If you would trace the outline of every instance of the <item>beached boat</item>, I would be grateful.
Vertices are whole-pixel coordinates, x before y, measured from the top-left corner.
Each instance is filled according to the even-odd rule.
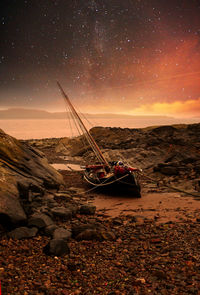
[[[64,98],[73,119],[78,130],[80,134],[84,135],[90,147],[93,151],[96,157],[97,162],[93,164],[89,164],[84,166],[84,178],[87,183],[97,188],[117,187],[117,189],[131,189],[135,197],[141,197],[140,190],[140,186],[138,182],[137,175],[140,170],[126,165],[121,161],[108,161],[103,154],[95,140],[91,135],[80,116],[72,104],[69,98],[63,89],[59,82],[57,82],[59,88]]]

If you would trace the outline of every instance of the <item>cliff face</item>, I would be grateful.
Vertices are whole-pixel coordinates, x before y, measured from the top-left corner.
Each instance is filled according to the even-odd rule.
[[[24,143],[20,143],[19,141],[0,130],[0,219],[8,219],[12,222],[19,222],[26,219],[25,213],[20,204],[20,196],[31,193],[44,191],[47,188],[58,188],[61,183],[62,185],[62,176],[53,168],[49,165],[47,160],[42,153],[35,149]]]

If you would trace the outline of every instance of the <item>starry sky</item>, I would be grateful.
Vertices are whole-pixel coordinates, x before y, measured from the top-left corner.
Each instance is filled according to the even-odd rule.
[[[125,113],[133,115],[169,115],[185,117],[195,116],[200,118],[200,1],[194,0],[94,0],[1,0],[0,5],[0,109],[5,109],[9,107],[19,107],[36,108],[54,111],[64,111],[64,103],[56,84],[57,79],[74,103],[84,112],[103,113]]]

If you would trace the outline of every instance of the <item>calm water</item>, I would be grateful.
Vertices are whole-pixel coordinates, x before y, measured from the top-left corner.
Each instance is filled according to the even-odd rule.
[[[38,139],[43,138],[62,137],[66,137],[74,135],[78,135],[75,129],[70,128],[68,120],[63,119],[51,120],[45,120],[47,119],[40,120],[34,119],[36,120],[0,120],[0,129],[1,129],[10,135],[15,137],[18,139]],[[89,128],[96,126],[110,127],[133,128],[141,128],[149,126],[158,125],[162,125],[180,123],[193,123],[191,122],[180,122],[174,119],[166,118],[165,121],[156,119],[149,120],[140,119],[136,118],[132,119],[106,119],[90,119],[91,125],[87,124]]]

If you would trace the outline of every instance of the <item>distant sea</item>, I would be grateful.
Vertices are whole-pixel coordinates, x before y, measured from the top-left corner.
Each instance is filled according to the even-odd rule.
[[[27,120],[11,119],[9,120],[0,120],[0,129],[12,136],[18,139],[31,139],[52,138],[67,137],[79,135],[75,128],[70,127],[69,121],[65,119],[33,119]],[[151,126],[167,125],[176,124],[187,123],[185,124],[198,122],[198,120],[193,120],[189,119],[184,121],[182,120],[171,118],[167,118],[164,120],[154,119],[156,118],[146,120],[143,118],[133,118],[129,119],[125,118],[113,118],[109,119],[99,118],[95,119],[93,117],[90,121],[91,125],[87,123],[86,124],[89,129],[96,126],[110,127],[133,128],[141,128]]]

